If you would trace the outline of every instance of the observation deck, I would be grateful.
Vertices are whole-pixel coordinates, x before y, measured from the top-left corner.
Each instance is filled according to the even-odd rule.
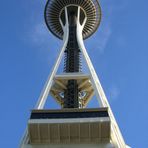
[[[60,39],[63,39],[63,35],[64,33],[62,27],[60,23],[60,19],[62,20],[63,24],[65,23],[65,19],[64,17],[65,12],[64,8],[67,7],[68,11],[75,11],[80,5],[80,22],[81,24],[86,17],[87,19],[87,20],[83,30],[83,39],[85,39],[91,36],[97,29],[100,23],[101,19],[101,9],[99,4],[97,0],[48,0],[45,10],[45,21],[48,28],[54,35]]]

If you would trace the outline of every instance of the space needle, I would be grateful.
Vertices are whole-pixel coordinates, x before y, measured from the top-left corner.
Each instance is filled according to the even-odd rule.
[[[23,148],[90,148],[128,148],[121,133],[112,111],[91,61],[84,44],[84,40],[93,35],[97,30],[101,21],[101,8],[98,0],[48,0],[45,7],[44,15],[46,24],[50,32],[59,39],[63,41],[63,43],[56,61],[39,98],[34,109],[32,109],[31,113],[25,133],[22,139],[20,147]],[[45,109],[45,106],[47,99],[53,99],[58,103],[61,109]],[[95,95],[99,103],[98,108],[88,108],[87,106],[89,102]],[[62,60],[64,59],[63,73],[58,73],[58,69]],[[88,73],[84,72],[83,71],[82,59],[86,63],[85,65],[88,69]]]

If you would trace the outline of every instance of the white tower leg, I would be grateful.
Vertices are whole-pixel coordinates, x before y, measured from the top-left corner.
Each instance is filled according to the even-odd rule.
[[[67,7],[65,7],[65,13],[66,11],[65,15],[66,21],[65,27],[62,23],[61,19],[59,17],[61,25],[63,29],[64,33],[63,41],[63,45],[60,52],[58,56],[55,64],[53,68],[52,72],[47,81],[43,90],[41,94],[41,96],[40,96],[35,108],[38,109],[43,109],[44,106],[46,101],[49,94],[50,89],[52,85],[53,79],[57,71],[63,56],[65,50],[68,42],[69,32],[69,27],[68,18]]]
[[[69,27],[68,18],[67,7],[65,7],[65,10],[66,14],[65,12],[66,23],[67,24],[63,25],[61,19],[60,22],[62,27],[64,31],[63,44],[60,52],[58,56],[55,64],[53,68],[52,72],[49,76],[47,81],[44,87],[40,97],[39,98],[37,104],[36,103],[35,109],[43,109],[44,106],[46,102],[47,98],[49,94],[50,89],[52,85],[53,79],[57,71],[61,61],[66,47],[68,42],[69,32]],[[28,131],[26,128],[25,133],[21,141],[21,146],[19,147],[24,148],[26,147],[25,144],[28,143]]]
[[[110,106],[104,92],[100,82],[94,68],[87,52],[84,44],[83,39],[82,33],[86,20],[86,18],[84,21],[82,25],[81,25],[79,20],[80,16],[80,7],[78,7],[78,11],[77,28],[77,38],[78,44],[88,67],[91,77],[92,83],[96,93],[99,103],[101,107],[108,107],[108,111],[111,121],[111,134],[112,140],[116,142],[118,148],[126,148],[126,145],[123,138],[119,128],[113,114]]]

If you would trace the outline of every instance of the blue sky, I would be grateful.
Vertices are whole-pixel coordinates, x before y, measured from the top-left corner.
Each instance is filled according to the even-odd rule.
[[[100,0],[103,15],[101,24],[96,34],[85,42],[88,51],[106,94],[111,105],[112,109],[120,127],[126,142],[128,144],[134,148],[148,148],[148,108],[148,92],[147,88],[148,82],[148,30],[148,2],[145,0]],[[26,126],[30,113],[30,111],[34,106],[38,98],[54,62],[57,54],[60,48],[61,42],[48,32],[44,22],[43,12],[46,0],[15,0],[11,1],[1,0],[0,9],[0,93],[1,106],[0,109],[1,116],[0,121],[0,148],[17,148]],[[50,98],[49,103],[52,108],[57,107],[56,103]],[[95,106],[95,102],[91,101],[91,106]]]

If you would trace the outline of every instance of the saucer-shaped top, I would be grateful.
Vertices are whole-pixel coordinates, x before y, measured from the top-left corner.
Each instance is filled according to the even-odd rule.
[[[73,8],[71,7],[76,7],[80,6],[81,9],[80,14],[80,22],[83,22],[84,18],[87,17],[87,20],[83,30],[83,39],[85,39],[91,36],[97,29],[100,23],[101,19],[101,9],[99,4],[97,0],[48,0],[45,9],[45,21],[48,28],[54,35],[60,39],[63,39],[63,30],[60,23],[60,17],[63,22],[64,22],[64,20],[63,16],[65,16],[64,8],[66,7],[69,9]]]

